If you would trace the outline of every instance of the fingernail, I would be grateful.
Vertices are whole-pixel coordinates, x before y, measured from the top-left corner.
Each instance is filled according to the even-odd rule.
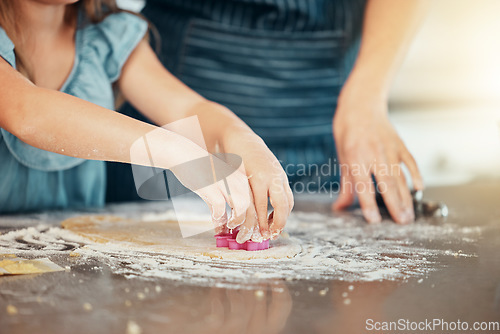
[[[279,237],[283,230],[284,229],[277,229],[279,230],[274,230],[276,231],[271,232],[271,240],[275,240]]]
[[[256,229],[255,227],[254,232],[251,238],[251,241],[259,243],[263,241],[263,237],[259,231],[257,227]]]
[[[230,217],[232,218],[228,221],[227,226],[231,229],[233,229],[241,225],[245,222],[245,218],[239,223],[235,223],[235,218],[237,217]]]
[[[283,228],[274,228],[274,224],[275,223],[271,224],[270,228],[271,240],[276,240],[279,236],[283,230]]]
[[[417,180],[417,181],[414,186],[417,190],[422,190],[424,189],[424,185],[422,180]]]
[[[222,218],[220,219],[212,219],[212,221],[215,226],[216,227],[220,227],[226,225],[227,221],[227,219]]]
[[[399,214],[399,223],[404,224],[409,224],[413,219],[412,217],[413,215],[414,214],[407,209],[405,210]]]
[[[241,244],[245,242],[250,239],[253,233],[253,228],[249,228],[245,226],[242,226],[241,228],[240,226],[240,230],[237,235],[236,240],[237,242]]]
[[[382,219],[380,213],[376,210],[369,210],[365,212],[365,217],[369,223],[380,223]]]
[[[220,217],[215,217],[213,214],[212,217],[211,216],[212,220],[213,223],[216,227],[224,225],[227,223],[227,216],[225,211]]]
[[[215,226],[215,234],[218,235],[223,233],[224,231],[224,226]]]
[[[412,209],[407,209],[406,212],[408,219],[409,222],[413,222],[415,221],[415,217],[414,210]]]

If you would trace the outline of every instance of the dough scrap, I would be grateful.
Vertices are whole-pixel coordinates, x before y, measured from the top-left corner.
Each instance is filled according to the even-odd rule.
[[[0,275],[11,275],[30,274],[51,272],[64,270],[64,269],[46,258],[29,260],[28,259],[14,258],[8,255],[6,256],[0,255],[0,259],[5,258],[2,260],[0,260]]]
[[[277,240],[271,242],[271,246],[268,250],[256,251],[234,250],[216,247],[212,231],[186,238],[182,237],[178,223],[172,220],[154,221],[143,221],[126,219],[110,215],[105,216],[81,216],[68,219],[62,222],[62,227],[75,233],[95,243],[118,246],[137,251],[187,257],[196,257],[205,256],[213,259],[232,260],[275,259],[292,258],[302,251],[299,240],[289,237],[281,237]],[[195,227],[206,222],[195,221],[186,222],[182,224],[191,224]]]

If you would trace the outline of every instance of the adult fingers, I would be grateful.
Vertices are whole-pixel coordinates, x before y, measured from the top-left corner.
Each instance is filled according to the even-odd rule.
[[[405,164],[409,171],[412,179],[413,187],[416,190],[423,190],[424,188],[424,183],[417,164],[414,158],[410,152],[405,147],[400,157],[403,163]]]
[[[395,176],[398,178],[398,185],[400,198],[408,221],[410,222],[414,221],[415,217],[413,205],[413,199],[409,188],[407,184],[405,176],[402,172],[401,167],[399,167],[398,175]]]
[[[393,170],[393,166],[400,166],[395,160],[388,160],[391,161],[381,160],[376,166],[374,173],[377,183],[377,184],[389,213],[395,222],[402,224],[408,223],[410,219],[406,210],[404,207],[400,193],[400,179],[398,175],[394,175]]]
[[[355,197],[355,193],[353,188],[352,179],[349,173],[348,165],[341,164],[341,182],[339,191],[339,195],[335,202],[333,203],[332,208],[335,212],[336,211],[342,210],[352,205],[354,201]]]
[[[283,182],[283,187],[288,200],[289,208],[289,212],[291,212],[294,206],[294,198],[293,193],[291,189],[287,178]]]
[[[368,174],[364,174],[353,177],[355,183],[354,188],[357,194],[362,211],[365,218],[369,223],[377,223],[381,222],[381,217],[375,198],[375,188],[369,172]]]

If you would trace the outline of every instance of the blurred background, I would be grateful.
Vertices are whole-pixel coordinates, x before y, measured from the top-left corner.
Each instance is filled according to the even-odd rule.
[[[390,115],[395,126],[417,161],[427,185],[446,185],[463,183],[482,178],[500,178],[500,0],[440,0],[432,2],[431,9],[424,23],[414,41],[407,57],[394,83],[390,99]],[[137,12],[145,5],[143,0],[118,0],[120,6]]]
[[[432,2],[431,11],[415,40],[393,86],[390,102],[391,117],[400,134],[414,155],[428,185],[463,183],[478,178],[500,177],[500,58],[500,0],[441,0]]]

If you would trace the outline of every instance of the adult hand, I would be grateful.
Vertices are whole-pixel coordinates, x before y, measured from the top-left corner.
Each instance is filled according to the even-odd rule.
[[[411,175],[415,190],[423,190],[423,183],[416,162],[394,129],[387,116],[387,106],[384,99],[350,98],[339,99],[339,104],[334,119],[333,126],[339,161],[341,165],[341,187],[339,197],[333,206],[333,210],[340,210],[352,205],[356,194],[366,221],[372,223],[381,221],[381,216],[375,200],[375,186],[372,180],[372,175],[376,178],[376,185],[382,195],[391,217],[398,223],[405,224],[414,220],[414,215],[412,199],[405,177],[401,169],[401,163],[405,164]]]

